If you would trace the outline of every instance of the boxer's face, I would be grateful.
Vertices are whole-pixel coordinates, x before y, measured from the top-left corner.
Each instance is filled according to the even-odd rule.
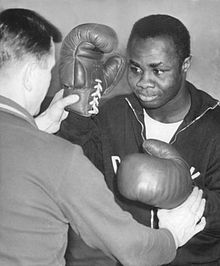
[[[184,78],[185,80],[185,73],[182,69],[182,65],[179,63],[179,59],[173,42],[171,39],[164,37],[154,37],[156,38],[138,39],[132,41],[128,50],[129,63],[128,72],[128,82],[131,88],[141,102],[144,107],[150,109],[163,107],[169,104],[178,104],[175,100],[176,98],[180,97]]]

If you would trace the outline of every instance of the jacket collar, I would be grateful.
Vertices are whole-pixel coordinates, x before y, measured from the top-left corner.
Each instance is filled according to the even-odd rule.
[[[19,117],[25,120],[31,124],[35,127],[37,128],[37,126],[34,119],[28,111],[26,110],[21,106],[15,102],[10,99],[0,95],[0,111],[2,111],[10,114],[14,116]]]
[[[125,99],[130,107],[141,122],[145,121],[144,120],[144,117],[143,108],[137,97],[136,97],[134,93],[132,93],[128,95],[125,98]]]
[[[191,97],[191,106],[189,111],[185,117],[181,127],[184,127],[189,124],[198,119],[205,114],[208,110],[213,109],[220,105],[220,102],[205,92],[201,90],[199,90],[193,85],[190,82],[186,81],[186,85],[190,93]],[[140,103],[136,96],[133,93],[125,97],[126,100],[129,104],[138,117],[140,121],[144,122],[143,108]]]
[[[191,106],[189,111],[184,120],[187,124],[196,119],[197,119],[205,114],[208,110],[216,108],[219,104],[219,101],[215,99],[211,96],[205,92],[201,90],[196,89],[190,82],[187,82],[186,85],[187,86],[191,96]]]

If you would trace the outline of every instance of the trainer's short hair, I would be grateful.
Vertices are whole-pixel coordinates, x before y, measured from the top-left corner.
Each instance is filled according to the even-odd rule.
[[[34,56],[36,59],[41,60],[42,57],[50,52],[51,44],[51,39],[55,42],[62,42],[62,36],[59,30],[47,20],[43,17],[37,13],[31,10],[20,8],[12,8],[4,10],[0,13],[0,68],[7,62],[14,60],[19,60],[23,58],[23,56],[28,55]]]

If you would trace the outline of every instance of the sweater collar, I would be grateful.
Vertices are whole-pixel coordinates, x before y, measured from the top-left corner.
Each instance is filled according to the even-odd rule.
[[[34,119],[30,113],[21,106],[15,102],[8,98],[0,95],[0,111],[2,111],[21,118],[27,121],[35,127],[37,128],[37,126]]]

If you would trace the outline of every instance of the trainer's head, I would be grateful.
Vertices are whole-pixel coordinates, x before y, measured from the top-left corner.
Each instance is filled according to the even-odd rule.
[[[29,111],[33,115],[39,110],[40,105],[48,90],[51,78],[51,71],[55,63],[54,42],[60,42],[62,38],[61,34],[57,28],[44,18],[32,10],[14,8],[12,9],[3,10],[0,14],[0,88],[0,94],[16,102]]]

